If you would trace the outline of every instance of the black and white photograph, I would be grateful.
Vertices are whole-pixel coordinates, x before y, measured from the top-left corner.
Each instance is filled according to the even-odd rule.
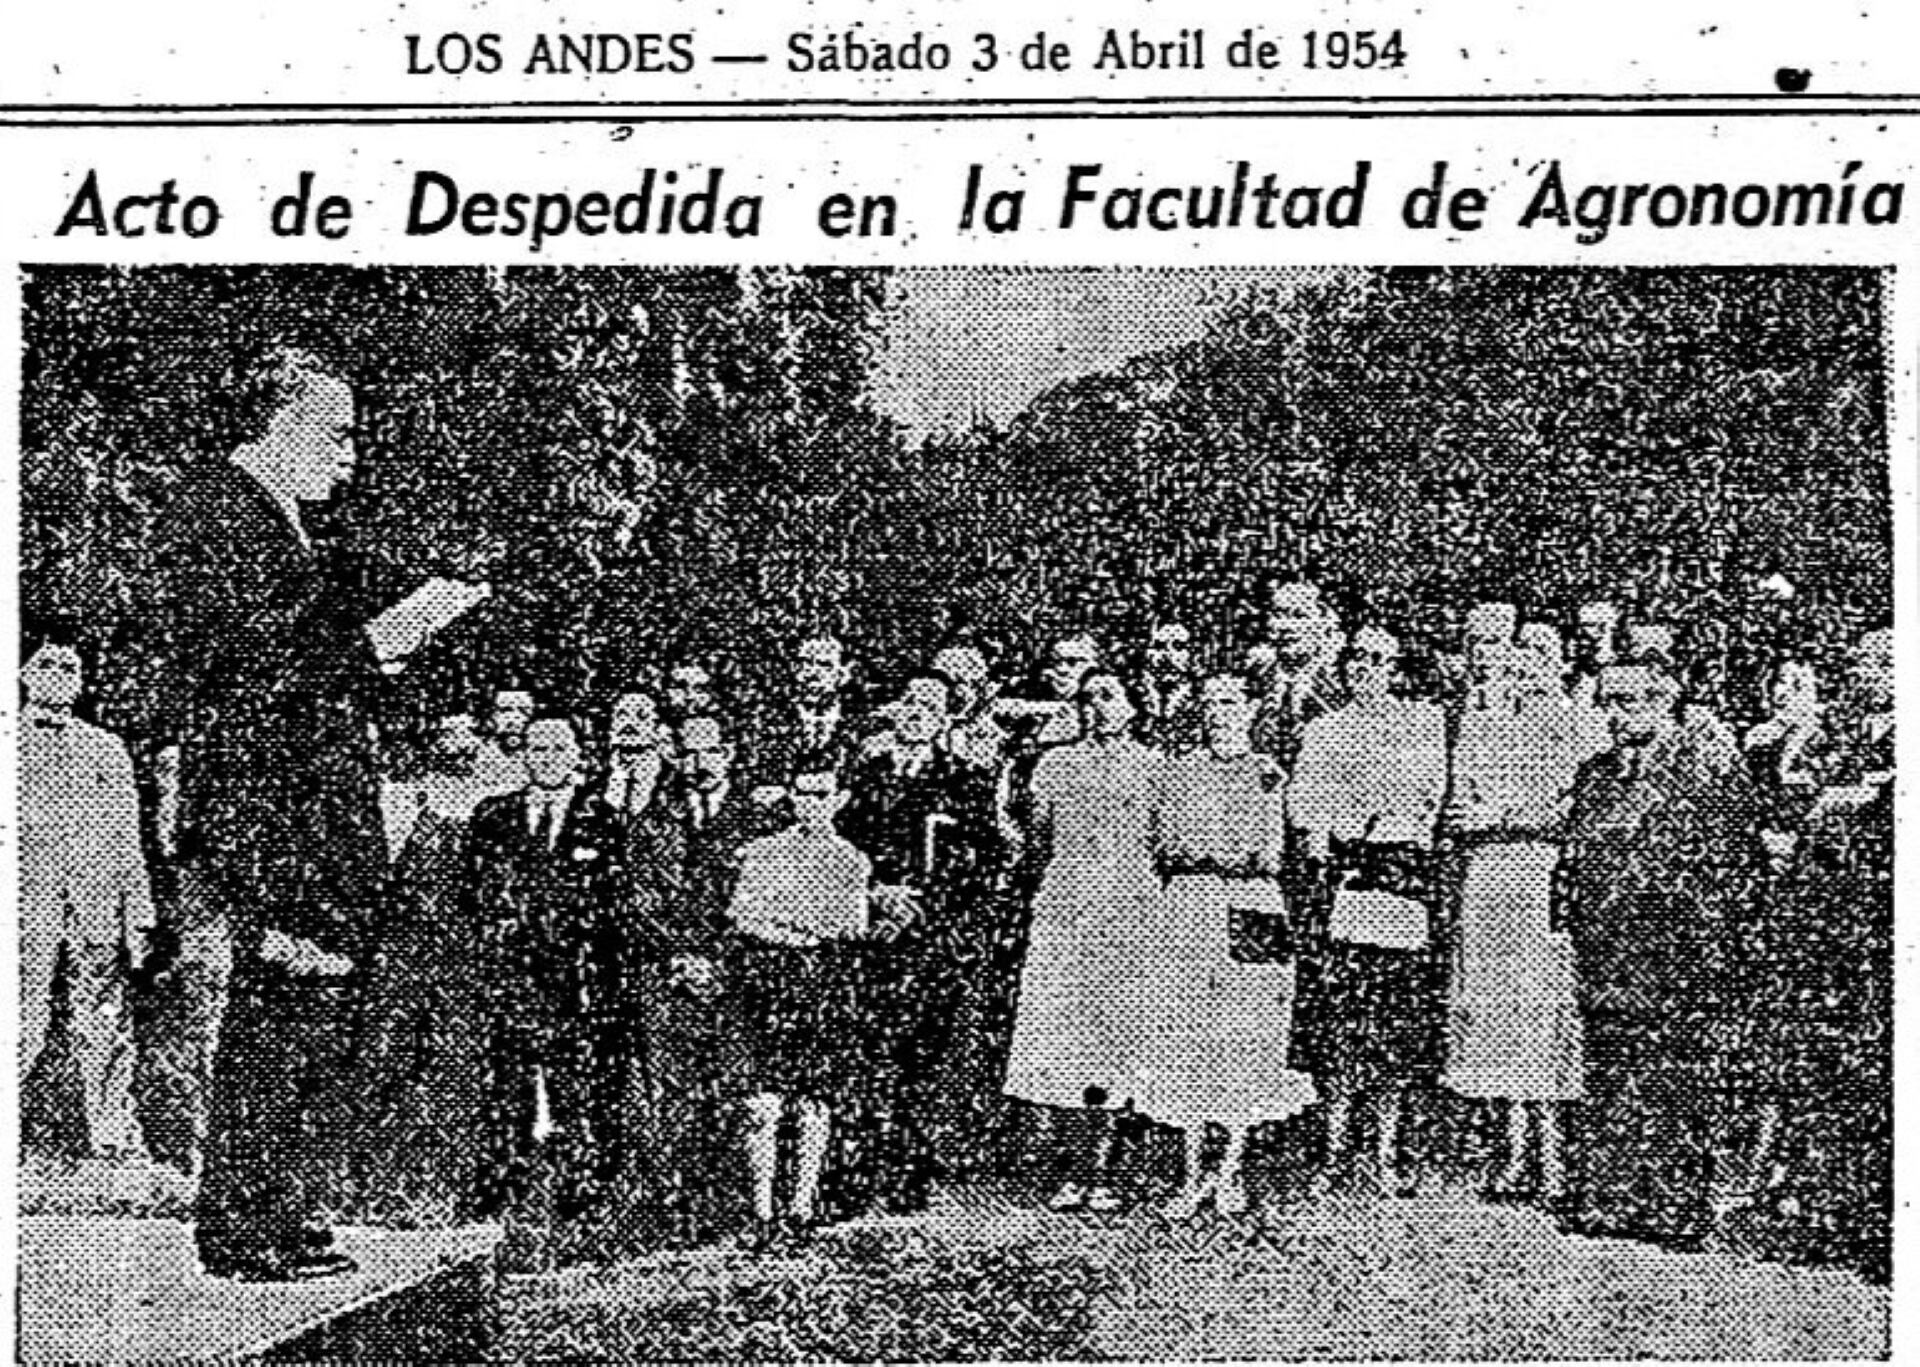
[[[1855,265],[1304,267],[63,265],[19,268],[18,1289],[22,1360],[574,1361],[1857,1360],[1889,1357],[1894,1213],[1894,271]]]

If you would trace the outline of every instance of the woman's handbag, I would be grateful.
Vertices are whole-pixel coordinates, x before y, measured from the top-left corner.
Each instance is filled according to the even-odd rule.
[[[1233,879],[1230,885],[1228,940],[1230,956],[1234,962],[1244,964],[1277,964],[1291,961],[1298,951],[1287,900],[1280,886],[1271,879]]]

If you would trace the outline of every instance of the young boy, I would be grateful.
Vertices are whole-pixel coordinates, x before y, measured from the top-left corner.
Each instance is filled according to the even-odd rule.
[[[745,1042],[748,1065],[746,1152],[752,1184],[754,1224],[747,1236],[748,1247],[764,1249],[780,1229],[775,1198],[780,1123],[788,1101],[796,1104],[798,1127],[797,1173],[785,1225],[796,1234],[812,1226],[835,1100],[848,1086],[850,1027],[848,943],[867,934],[870,867],[867,857],[835,832],[834,821],[846,799],[832,770],[796,773],[790,789],[796,820],[791,827],[743,846],[741,871],[729,912],[737,937],[728,976]]]

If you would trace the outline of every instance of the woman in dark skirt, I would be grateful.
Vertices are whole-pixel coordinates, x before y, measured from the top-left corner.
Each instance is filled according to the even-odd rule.
[[[1368,1104],[1375,1122],[1373,1180],[1384,1189],[1411,1195],[1417,1181],[1401,1160],[1400,1124],[1407,1087],[1437,1075],[1443,1058],[1444,986],[1431,932],[1433,835],[1446,783],[1445,721],[1439,707],[1392,696],[1400,647],[1392,635],[1370,627],[1355,634],[1342,661],[1352,702],[1308,724],[1289,793],[1290,818],[1301,834],[1307,857],[1321,868],[1325,941],[1304,995],[1295,1058],[1315,1077],[1327,1099],[1329,1176],[1351,1166],[1350,1126],[1355,1102]]]
[[[831,1137],[833,1111],[849,1091],[859,1027],[853,941],[865,935],[871,866],[865,855],[834,832],[833,821],[844,800],[831,771],[797,774],[790,788],[797,821],[791,828],[746,845],[730,915],[736,938],[728,953],[728,994],[745,1053],[746,1155],[752,1188],[753,1222],[744,1239],[750,1248],[765,1248],[778,1234],[802,1234],[815,1223],[821,1176]],[[781,1127],[791,1106],[796,1124],[795,1177],[783,1220],[776,1199]]]

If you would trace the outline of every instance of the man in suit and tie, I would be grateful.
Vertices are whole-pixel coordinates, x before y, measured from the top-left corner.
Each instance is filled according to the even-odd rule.
[[[739,878],[742,847],[780,824],[766,808],[754,802],[734,779],[735,751],[717,718],[696,716],[678,725],[674,781],[662,785],[641,829],[659,868],[657,912],[638,951],[635,992],[647,1039],[651,1121],[662,1222],[656,1236],[660,1241],[697,1242],[712,1238],[742,1212],[728,1126],[737,1088],[738,1046],[726,1023],[722,964],[729,937],[728,913]]]
[[[895,725],[891,745],[863,756],[853,770],[840,830],[872,861],[877,942],[868,947],[860,991],[871,1024],[866,1086],[848,1126],[853,1169],[842,1176],[841,1206],[874,1206],[899,1214],[925,1209],[936,1178],[965,1166],[980,1099],[998,1082],[979,1050],[973,987],[990,981],[988,966],[999,927],[989,924],[1007,848],[998,824],[994,775],[960,758],[941,741],[950,719],[951,692],[944,678],[926,673],[912,678],[891,710]]]
[[[606,772],[600,789],[608,806],[628,817],[637,816],[649,811],[669,767],[662,746],[658,705],[650,694],[635,689],[620,693],[614,700],[609,718]]]
[[[800,641],[791,663],[792,692],[777,702],[761,720],[752,744],[753,769],[764,780],[756,792],[762,801],[784,800],[786,779],[798,771],[816,772],[824,767],[842,774],[856,753],[858,743],[846,695],[853,674],[842,641],[829,634],[818,634]]]
[[[1183,623],[1167,622],[1154,627],[1146,653],[1145,670],[1140,687],[1142,708],[1141,727],[1143,741],[1169,754],[1179,754],[1198,748],[1202,741],[1201,711],[1194,669],[1191,632]]]
[[[529,722],[522,751],[527,779],[518,791],[483,801],[473,816],[468,843],[468,907],[487,947],[489,1093],[498,1119],[481,1200],[481,1213],[492,1217],[527,1201],[535,1187],[544,1140],[552,1136],[557,1215],[565,1221],[587,1213],[621,1166],[623,1072],[630,1063],[618,995],[622,949],[633,929],[625,924],[626,876],[618,817],[583,778],[578,731],[570,718],[546,716]]]
[[[1280,584],[1272,593],[1269,623],[1272,664],[1267,676],[1267,688],[1255,719],[1253,737],[1255,751],[1273,756],[1282,771],[1291,771],[1307,724],[1344,704],[1348,698],[1338,665],[1345,642],[1338,621],[1317,585],[1303,580]]]
[[[230,926],[233,965],[226,1013],[211,1071],[209,1131],[196,1213],[196,1239],[203,1266],[214,1275],[265,1281],[304,1279],[351,1270],[319,1217],[344,1136],[333,1123],[352,1001],[370,927],[387,893],[388,862],[371,725],[385,665],[393,666],[424,639],[424,625],[407,633],[369,633],[385,603],[339,555],[320,556],[302,521],[302,504],[327,500],[354,471],[355,401],[346,379],[308,352],[282,348],[267,356],[249,378],[246,438],[227,460],[205,461],[190,472],[156,525],[153,561],[165,577],[172,686],[168,725],[179,748],[178,849],[189,921]]]

